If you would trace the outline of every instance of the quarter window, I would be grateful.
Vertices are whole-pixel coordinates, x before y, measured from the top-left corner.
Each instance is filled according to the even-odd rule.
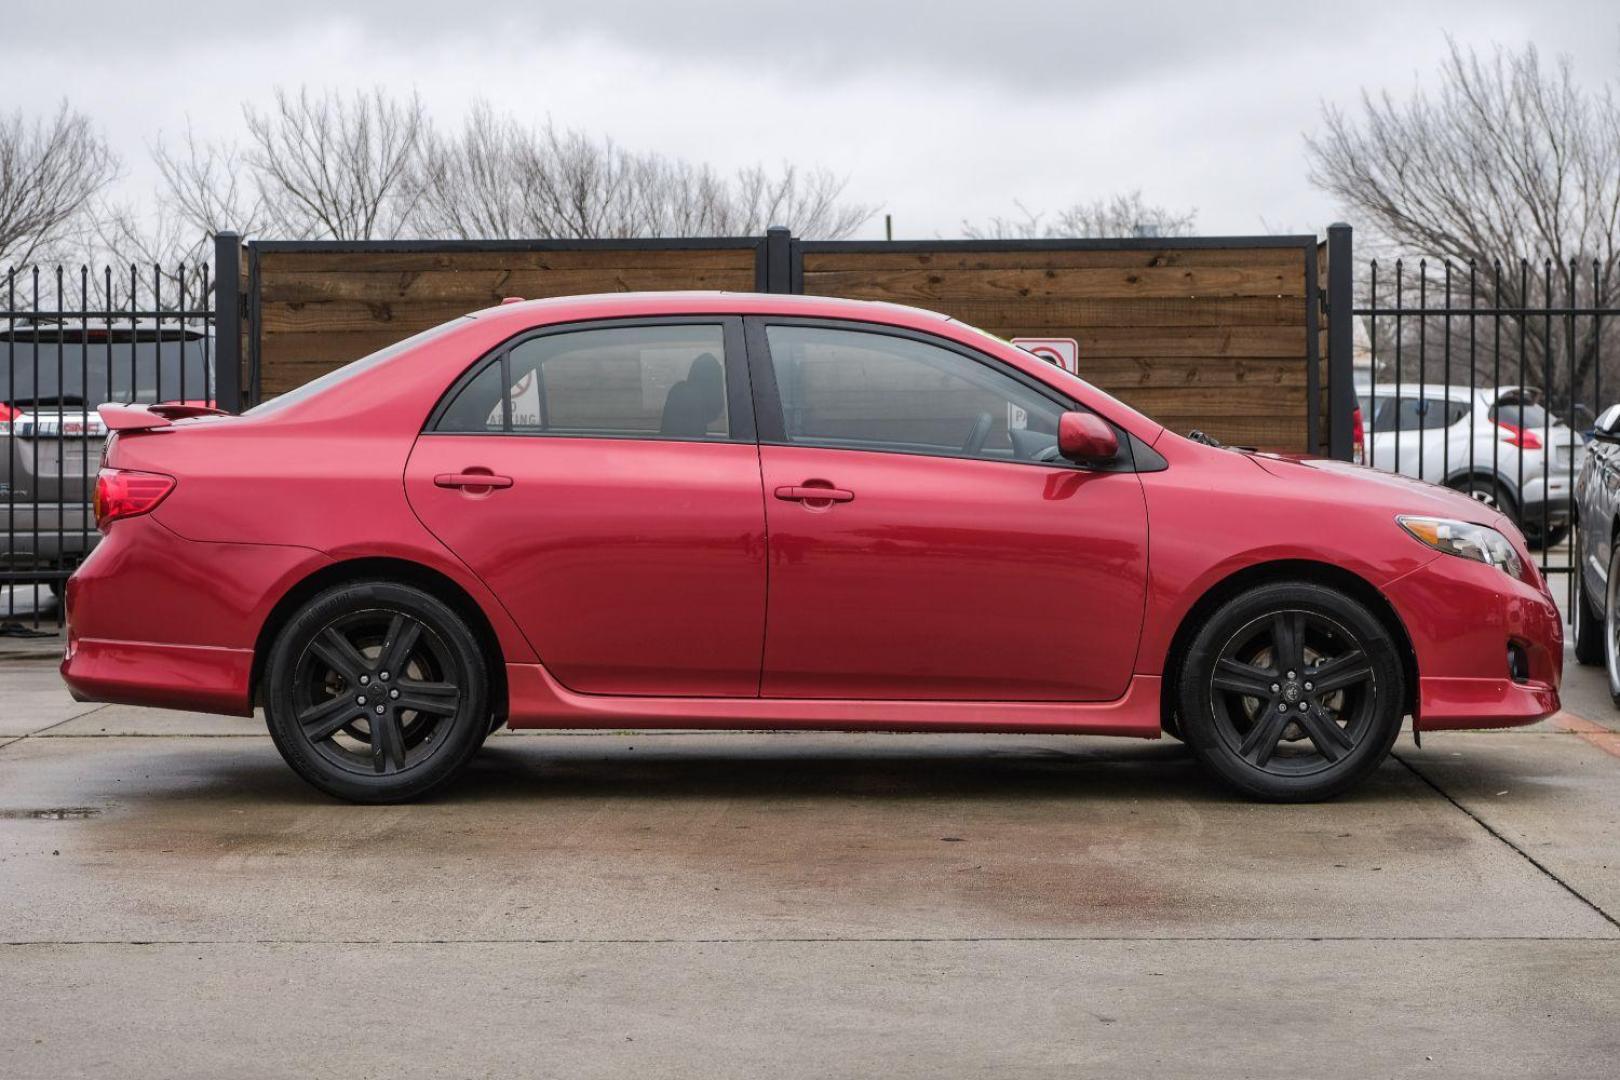
[[[490,432],[687,439],[726,439],[729,435],[723,326],[716,324],[679,324],[666,326],[613,327],[545,335],[522,341],[496,358],[465,385],[442,414],[435,430],[443,432]]]
[[[1051,460],[1062,406],[986,364],[942,347],[898,336],[828,328],[779,325],[766,328],[770,360],[781,402],[786,440],[792,443],[976,457],[998,460]]]

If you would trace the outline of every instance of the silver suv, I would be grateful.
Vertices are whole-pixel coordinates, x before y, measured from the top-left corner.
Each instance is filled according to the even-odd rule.
[[[106,431],[95,409],[104,402],[183,400],[205,404],[212,395],[212,373],[206,369],[212,343],[200,331],[169,326],[86,327],[53,323],[26,323],[0,324],[0,580],[48,582],[54,591],[99,539],[89,505]]]
[[[1571,491],[1585,453],[1583,438],[1543,407],[1536,392],[1518,387],[1479,388],[1430,384],[1361,383],[1356,387],[1365,430],[1363,458],[1366,464],[1451,487],[1501,510],[1514,519],[1534,546],[1552,546],[1566,536],[1571,518]]]

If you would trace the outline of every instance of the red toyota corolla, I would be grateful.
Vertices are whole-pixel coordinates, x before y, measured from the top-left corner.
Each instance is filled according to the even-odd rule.
[[[996,338],[935,313],[888,305],[790,296],[681,293],[579,297],[502,305],[425,332],[235,417],[182,406],[103,406],[111,438],[95,496],[104,540],[68,583],[69,639],[61,672],[77,698],[248,715],[261,704],[277,747],[297,773],[323,791],[362,802],[408,800],[450,781],[496,727],[674,727],[1086,733],[1182,738],[1222,781],[1261,799],[1312,800],[1343,791],[1381,763],[1408,713],[1421,730],[1525,724],[1556,710],[1562,643],[1559,615],[1517,529],[1493,509],[1437,487],[1360,467],[1228,449],[1180,437],[1087,384]]]

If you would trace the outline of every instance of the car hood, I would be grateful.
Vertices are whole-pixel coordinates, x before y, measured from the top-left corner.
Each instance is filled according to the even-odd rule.
[[[1516,532],[1503,514],[1465,495],[1445,487],[1382,469],[1321,457],[1254,452],[1249,455],[1257,466],[1282,480],[1331,485],[1327,492],[1338,501],[1388,509],[1392,513],[1413,513],[1454,518]]]

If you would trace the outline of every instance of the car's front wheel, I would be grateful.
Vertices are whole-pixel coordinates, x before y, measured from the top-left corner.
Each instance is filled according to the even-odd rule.
[[[471,629],[450,607],[424,590],[393,582],[371,581],[336,586],[314,597],[288,621],[276,638],[266,663],[266,717],[275,744],[288,764],[309,783],[327,793],[357,802],[386,803],[416,798],[449,781],[466,765],[490,730],[486,664]]]
[[[1603,625],[1604,658],[1610,695],[1615,704],[1620,707],[1620,614],[1615,609],[1620,600],[1620,566],[1620,543],[1611,545]]]
[[[1336,796],[1365,777],[1383,761],[1399,732],[1405,701],[1404,673],[1396,644],[1388,630],[1363,604],[1336,590],[1305,581],[1260,585],[1236,596],[1214,611],[1194,636],[1177,672],[1183,736],[1200,760],[1223,781],[1249,796],[1272,801],[1312,801]]]

